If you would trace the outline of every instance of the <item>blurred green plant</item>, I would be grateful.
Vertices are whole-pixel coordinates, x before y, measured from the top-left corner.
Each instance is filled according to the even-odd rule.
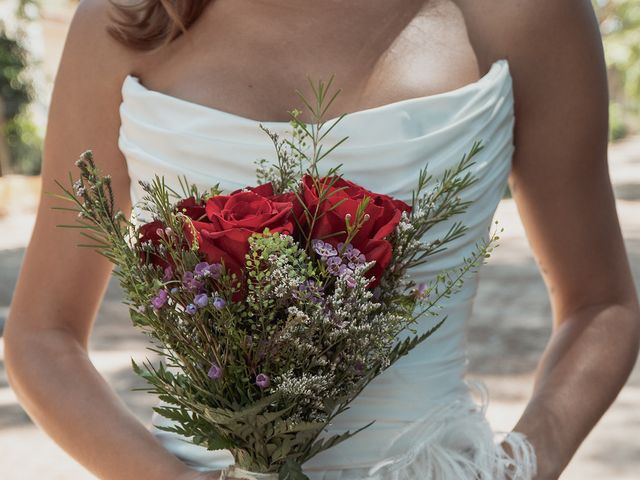
[[[17,10],[17,15],[22,18],[26,19],[30,19],[33,11],[39,9],[41,5],[41,0],[19,0]]]
[[[26,175],[38,175],[41,169],[42,149],[42,139],[39,131],[37,127],[26,112],[22,112],[5,124],[5,139],[11,160],[10,169],[12,173]]]
[[[609,105],[609,121],[610,139],[615,141],[625,137],[630,132],[625,120],[625,114],[622,106],[619,102],[612,101]]]
[[[618,139],[632,131],[637,132],[640,128],[640,0],[594,0],[593,2],[598,18],[603,39],[609,77],[611,102],[610,109],[610,130],[612,139]]]
[[[39,173],[41,160],[42,140],[37,129],[31,120],[28,110],[28,106],[34,98],[34,87],[32,82],[26,74],[29,60],[29,55],[19,38],[12,38],[5,31],[4,26],[0,23],[0,175],[10,173],[34,174]]]
[[[2,100],[4,108],[3,115],[5,120],[9,120],[17,115],[33,98],[33,84],[25,77],[24,73],[28,64],[28,54],[26,50],[17,39],[9,37],[2,26],[0,24],[0,96]]]

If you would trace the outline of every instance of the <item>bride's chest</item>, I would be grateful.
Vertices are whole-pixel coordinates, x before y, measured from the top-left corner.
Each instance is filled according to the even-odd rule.
[[[355,0],[351,2],[315,2],[312,7],[296,2],[215,0],[195,25],[169,48],[141,60],[136,73],[147,87],[180,98],[253,119],[288,120],[287,110],[304,107],[295,90],[301,91],[307,99],[313,96],[308,80],[328,80],[332,75],[334,84],[341,92],[327,114],[330,118],[343,112],[361,110],[402,100],[451,90],[474,81],[480,76],[474,52],[470,46],[462,15],[448,0]]]

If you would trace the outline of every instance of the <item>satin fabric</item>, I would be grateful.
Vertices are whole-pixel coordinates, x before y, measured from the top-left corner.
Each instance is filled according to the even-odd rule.
[[[465,324],[470,319],[479,274],[468,274],[463,289],[444,303],[440,314],[448,317],[438,332],[373,381],[352,404],[350,409],[338,416],[325,434],[330,435],[359,428],[375,419],[374,425],[337,447],[322,452],[304,465],[306,473],[314,480],[399,479],[448,479],[504,478],[509,461],[497,444],[484,416],[485,400],[475,401],[466,380]],[[474,251],[477,242],[487,238],[496,207],[505,190],[513,153],[514,102],[508,61],[498,59],[478,81],[445,93],[407,99],[345,115],[324,140],[325,149],[346,135],[348,139],[320,163],[322,171],[341,164],[342,175],[371,190],[409,201],[420,170],[426,166],[434,184],[447,169],[451,169],[470,149],[474,141],[482,141],[483,147],[470,170],[478,180],[461,195],[472,203],[467,211],[429,233],[425,241],[441,236],[453,221],[462,221],[469,229],[466,234],[412,273],[417,282],[427,282],[440,271],[462,265],[463,259]],[[292,130],[288,122],[258,121],[147,89],[136,77],[128,76],[123,82],[119,146],[126,159],[134,204],[144,195],[137,181],[152,179],[155,174],[164,176],[169,186],[178,187],[177,176],[185,176],[203,189],[218,183],[227,192],[255,183],[255,160],[276,158],[272,142],[259,125],[284,135]],[[191,465],[202,470],[222,468],[234,461],[228,451],[208,451],[177,435],[151,429],[167,449]],[[511,435],[514,445],[519,478],[527,480],[535,469],[532,450],[522,435]],[[430,328],[438,319],[427,316],[418,326],[419,332]],[[168,421],[154,413],[153,425],[167,425]]]

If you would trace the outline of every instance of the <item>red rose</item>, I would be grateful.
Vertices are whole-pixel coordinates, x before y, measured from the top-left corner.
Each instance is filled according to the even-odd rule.
[[[299,218],[302,213],[302,207],[296,199],[296,195],[291,192],[284,193],[276,195],[273,194],[273,187],[271,182],[254,187],[247,187],[244,189],[237,190],[231,193],[231,195],[248,190],[266,198],[274,202],[292,202],[292,211],[295,218]]]
[[[204,253],[207,261],[212,264],[223,261],[228,269],[240,276],[245,262],[245,256],[249,249],[248,238],[255,233],[261,233],[267,228],[272,232],[292,234],[294,226],[291,214],[293,205],[290,197],[274,196],[272,186],[268,184],[250,189],[236,191],[227,196],[221,195],[210,198],[205,204],[206,218],[202,221],[192,221],[197,233],[200,251]]]
[[[139,244],[150,242],[155,249],[160,245],[161,239],[160,235],[158,234],[158,230],[164,230],[165,226],[161,221],[157,220],[142,225],[139,229]],[[163,269],[169,266],[173,266],[171,262],[156,253],[152,253],[141,251],[140,255],[143,262],[150,263]]]
[[[367,261],[376,261],[375,265],[368,271],[368,275],[375,275],[376,279],[370,287],[375,287],[392,258],[392,246],[386,239],[399,223],[402,213],[410,211],[411,207],[405,203],[389,196],[372,192],[354,183],[339,177],[326,177],[319,180],[317,185],[310,176],[304,175],[302,182],[302,195],[305,205],[312,214],[318,209],[318,218],[313,227],[310,238],[323,240],[335,246],[346,239],[346,233],[334,236],[335,232],[345,231],[345,218],[348,213],[355,222],[357,209],[365,196],[370,199],[365,211],[369,218],[350,243],[365,255]],[[324,196],[325,200],[319,205],[319,190],[328,189]],[[300,222],[306,226],[306,219],[302,216]]]
[[[176,205],[175,210],[189,217],[194,220],[206,220],[205,214],[206,216],[205,206],[203,202],[199,200],[197,200],[192,196],[179,201]]]
[[[180,212],[195,220],[206,219],[205,205],[193,197],[189,197],[180,201],[176,204],[175,211]],[[157,231],[165,229],[166,225],[158,219],[141,226],[139,230],[140,238],[140,243],[149,242],[156,248],[160,243],[161,238]],[[168,266],[175,267],[170,258],[164,258],[155,253],[150,253],[142,252],[142,260],[163,268]],[[189,248],[185,244],[183,248]]]

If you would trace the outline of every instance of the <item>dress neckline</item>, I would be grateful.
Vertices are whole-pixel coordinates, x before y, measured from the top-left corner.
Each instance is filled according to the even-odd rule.
[[[480,89],[486,85],[491,85],[501,78],[511,80],[508,61],[505,57],[493,62],[488,72],[475,81],[454,89],[429,95],[408,98],[369,108],[348,112],[346,116],[349,117],[369,115],[375,113],[384,113],[407,105],[416,102],[425,102],[440,99],[449,96],[459,96]],[[198,103],[145,87],[137,76],[128,73],[124,79],[122,86],[122,102],[126,101],[127,89],[134,88],[154,97],[205,112],[214,113],[238,122],[256,125],[261,124],[275,127],[288,126],[290,121],[258,120]],[[324,121],[330,125],[338,120],[339,116]],[[501,71],[505,71],[505,75],[500,75]]]

